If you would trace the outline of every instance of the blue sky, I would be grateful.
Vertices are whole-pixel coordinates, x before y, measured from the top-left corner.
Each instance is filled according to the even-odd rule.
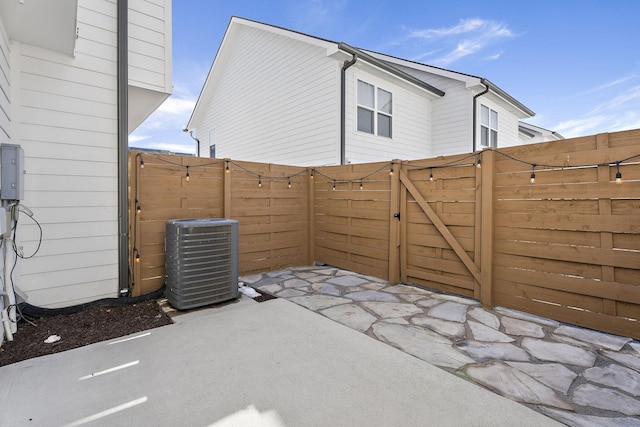
[[[173,95],[130,136],[130,146],[161,149],[195,154],[195,143],[182,131],[188,120],[231,17],[237,16],[279,26],[358,47],[486,78],[513,96],[537,114],[527,122],[559,132],[568,137],[640,128],[640,0],[540,0],[536,2],[505,0],[474,1],[464,0],[428,1],[292,0],[173,0]]]

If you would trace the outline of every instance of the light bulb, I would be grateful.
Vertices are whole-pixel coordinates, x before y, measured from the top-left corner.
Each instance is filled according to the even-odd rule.
[[[536,177],[535,173],[532,172],[530,178],[530,183],[533,184],[535,183],[535,179]]]
[[[336,189],[336,182],[334,179],[333,184],[332,191],[335,191]]]
[[[617,184],[621,184],[622,182],[622,176],[621,172],[618,171],[616,174],[615,181]]]
[[[141,157],[140,159],[140,167],[141,169],[144,168],[144,161]]]
[[[261,176],[259,176],[259,178],[258,187],[260,188],[262,187],[262,183]]]
[[[291,181],[289,177],[288,180],[288,188],[291,188]]]
[[[364,181],[360,180],[360,190],[363,190],[363,182]]]

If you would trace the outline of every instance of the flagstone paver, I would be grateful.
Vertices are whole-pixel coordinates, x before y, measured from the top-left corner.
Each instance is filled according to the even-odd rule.
[[[442,320],[429,317],[412,317],[412,324],[419,326],[424,326],[438,333],[453,339],[463,339],[466,335],[466,330],[463,323]]]
[[[499,362],[494,361],[484,365],[472,365],[463,369],[466,375],[473,380],[495,391],[504,396],[509,397],[517,401],[537,405],[539,404],[569,410],[574,408],[562,399],[559,394],[550,388],[537,381],[523,372],[509,367]]]
[[[356,301],[372,301],[395,302],[400,301],[393,295],[386,292],[381,292],[374,290],[367,290],[365,291],[353,292],[348,294],[348,297]]]
[[[454,350],[451,346],[451,342],[447,340],[435,333],[413,326],[407,326],[380,322],[373,325],[374,334],[380,339],[397,347],[408,353],[437,366],[456,369],[473,362],[474,360]]]
[[[300,267],[239,278],[245,284],[288,300],[353,329],[359,331],[463,378],[474,381],[497,393],[523,403],[554,419],[573,427],[611,426],[640,426],[640,342],[626,338],[577,327],[503,307],[492,309],[482,307],[477,300],[443,293],[409,284],[391,285],[384,280],[332,267]]]
[[[406,303],[380,302],[376,301],[366,301],[361,303],[362,305],[376,314],[383,319],[409,316],[417,314],[423,314],[424,311],[412,304]]]
[[[430,316],[444,320],[447,320],[461,322],[465,322],[466,318],[466,313],[468,306],[464,304],[457,303],[457,302],[448,301],[441,304],[437,305],[430,309],[428,314]]]
[[[460,349],[478,361],[497,360],[528,361],[531,359],[527,352],[515,345],[510,343],[492,343],[473,341],[464,341],[455,346]]]
[[[370,314],[355,304],[342,304],[321,311],[322,314],[338,322],[358,331],[363,332],[369,329],[371,326],[377,319],[376,317]]]
[[[552,408],[538,407],[539,411],[567,425],[577,427],[640,427],[640,419],[629,417],[622,417],[608,418],[600,416],[584,415],[553,409]]]
[[[601,354],[625,366],[636,370],[640,372],[640,355],[635,355],[631,354],[614,352],[615,351],[602,350]]]
[[[514,342],[515,339],[492,328],[481,323],[473,321],[468,321],[467,323],[469,326],[473,335],[474,339],[478,341],[499,342],[503,343]]]
[[[547,363],[543,364],[537,363],[518,362],[506,361],[508,365],[525,373],[538,381],[559,391],[566,395],[571,385],[578,375],[574,372],[561,364],[553,363]]]
[[[574,401],[579,405],[590,406],[606,410],[619,412],[627,415],[640,416],[640,400],[634,398],[619,391],[608,388],[600,387],[590,384],[582,384],[575,389],[573,396]]]
[[[632,340],[628,338],[612,335],[577,327],[563,325],[555,330],[555,334],[564,335],[583,341],[595,344],[608,349],[618,351],[627,343]]]
[[[509,317],[505,317],[501,320],[506,332],[509,335],[526,336],[537,338],[544,338],[545,334],[542,326],[536,323],[529,322],[522,320],[514,318]]]
[[[480,307],[474,307],[468,311],[468,315],[473,318],[487,326],[497,330],[500,326],[500,321],[497,316]]]
[[[588,380],[594,383],[614,387],[630,394],[636,397],[640,397],[640,373],[631,369],[613,364],[611,364],[605,367],[596,367],[588,369],[582,375]]]
[[[585,367],[593,367],[596,359],[596,355],[589,351],[563,343],[555,343],[526,337],[522,341],[521,346],[535,357],[541,360],[561,363]]]

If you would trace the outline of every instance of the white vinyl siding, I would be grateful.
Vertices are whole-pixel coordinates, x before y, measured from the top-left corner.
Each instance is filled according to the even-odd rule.
[[[409,84],[404,81],[377,70],[365,64],[358,62],[347,70],[346,101],[347,108],[346,131],[346,161],[353,163],[359,163],[381,161],[399,158],[409,160],[430,157],[431,131],[431,97],[423,90]],[[392,109],[392,138],[383,137],[358,131],[357,120],[357,80],[368,83],[392,93],[393,104]]]
[[[9,42],[1,19],[0,21],[0,142],[8,142],[11,137],[11,133],[10,126],[11,126],[10,97],[11,88],[10,81],[10,77],[11,71],[9,63],[10,59]]]
[[[12,46],[13,75],[15,79],[13,110],[19,123],[21,139],[10,141],[22,145],[25,153],[25,205],[31,209],[44,230],[42,244],[36,258],[19,261],[20,276],[16,283],[27,296],[30,304],[48,307],[67,306],[106,297],[115,297],[118,291],[117,184],[117,120],[116,5],[107,0],[79,0],[78,11],[79,36],[74,57],[14,42]],[[37,245],[40,231],[23,215],[19,221],[18,234],[26,254],[31,253]]]
[[[326,49],[251,27],[243,26],[242,30],[228,36],[233,39],[233,47],[218,53],[213,73],[209,78],[206,98],[200,99],[202,116],[194,116],[192,126],[204,147],[210,146],[209,131],[215,128],[216,155],[220,158],[302,165],[334,164],[339,161],[339,63],[326,57]]]
[[[129,53],[128,57],[129,63],[129,84],[135,86],[159,92],[170,93],[172,81],[171,58],[171,1],[161,0],[129,0],[128,4],[129,8],[129,32],[128,45]]]

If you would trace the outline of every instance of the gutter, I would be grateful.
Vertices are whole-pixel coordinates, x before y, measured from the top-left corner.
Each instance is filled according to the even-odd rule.
[[[341,124],[340,147],[340,164],[345,166],[346,162],[346,70],[355,64],[358,58],[357,53],[352,53],[353,57],[350,61],[345,61],[341,70]]]
[[[475,152],[477,149],[477,140],[476,142],[477,136],[477,98],[489,92],[490,87],[482,78],[481,82],[485,85],[485,90],[473,96],[472,117],[472,152]]]
[[[119,290],[118,295],[130,295],[128,260],[129,256],[128,239],[128,222],[129,218],[128,211],[128,0],[117,0],[117,105],[118,111],[117,115],[118,137],[117,150],[118,166],[118,265]]]
[[[361,59],[387,72],[397,76],[419,87],[428,91],[437,96],[441,97],[445,96],[445,92],[432,86],[425,82],[405,72],[367,54],[362,51],[347,44],[342,42],[338,44],[338,49],[342,50],[355,56],[357,55],[359,59]]]

